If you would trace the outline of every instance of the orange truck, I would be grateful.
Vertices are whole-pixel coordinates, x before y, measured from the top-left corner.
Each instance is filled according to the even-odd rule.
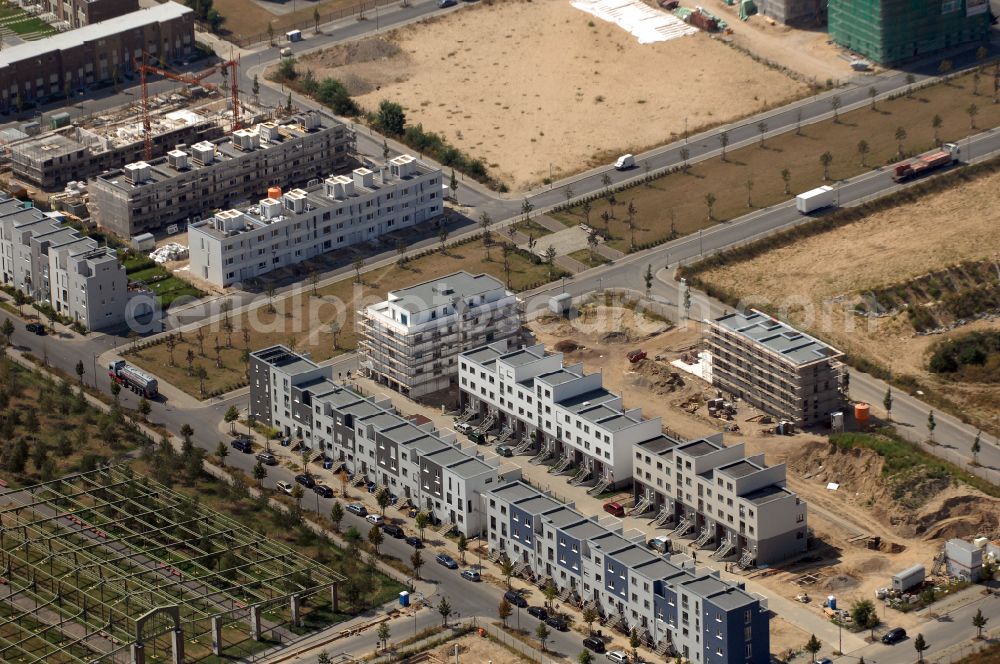
[[[960,149],[956,143],[946,143],[938,150],[930,151],[910,160],[896,164],[893,169],[892,178],[895,182],[902,182],[920,177],[941,167],[949,165],[958,160]]]

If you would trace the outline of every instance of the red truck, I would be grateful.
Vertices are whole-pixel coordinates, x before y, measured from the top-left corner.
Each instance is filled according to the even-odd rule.
[[[644,350],[638,349],[640,350],[633,350],[627,353],[627,359],[632,363],[636,363],[646,358],[647,354]]]
[[[938,150],[930,151],[910,160],[896,164],[893,169],[892,178],[895,182],[902,182],[922,176],[934,170],[953,163],[958,160],[960,150],[958,145],[954,143],[946,143]]]

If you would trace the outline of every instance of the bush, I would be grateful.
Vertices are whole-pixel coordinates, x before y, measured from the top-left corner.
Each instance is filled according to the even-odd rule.
[[[942,341],[934,346],[928,368],[933,372],[941,374],[951,374],[956,378],[963,378],[1000,383],[1000,332],[972,332],[963,336]]]
[[[336,114],[353,117],[360,114],[360,108],[350,96],[348,92],[341,82],[330,77],[325,77],[318,85],[314,95],[317,100],[331,108]]]

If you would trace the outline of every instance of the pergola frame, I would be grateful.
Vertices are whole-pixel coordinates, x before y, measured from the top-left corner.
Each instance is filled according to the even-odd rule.
[[[136,477],[126,465],[95,470],[0,494],[0,661],[74,663],[139,661],[134,647],[174,629],[163,627],[155,620],[138,635],[145,616],[176,607],[185,640],[211,633],[215,643],[223,624],[241,620],[258,621],[254,639],[260,634],[260,613],[290,600],[294,616],[302,599],[331,588],[335,599],[337,586],[344,577],[247,527],[145,477]],[[285,630],[272,624],[268,629]]]

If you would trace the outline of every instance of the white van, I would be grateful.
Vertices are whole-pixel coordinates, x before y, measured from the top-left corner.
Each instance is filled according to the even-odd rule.
[[[614,165],[615,169],[620,171],[629,169],[635,167],[635,157],[631,154],[626,154],[621,156],[620,156]]]

